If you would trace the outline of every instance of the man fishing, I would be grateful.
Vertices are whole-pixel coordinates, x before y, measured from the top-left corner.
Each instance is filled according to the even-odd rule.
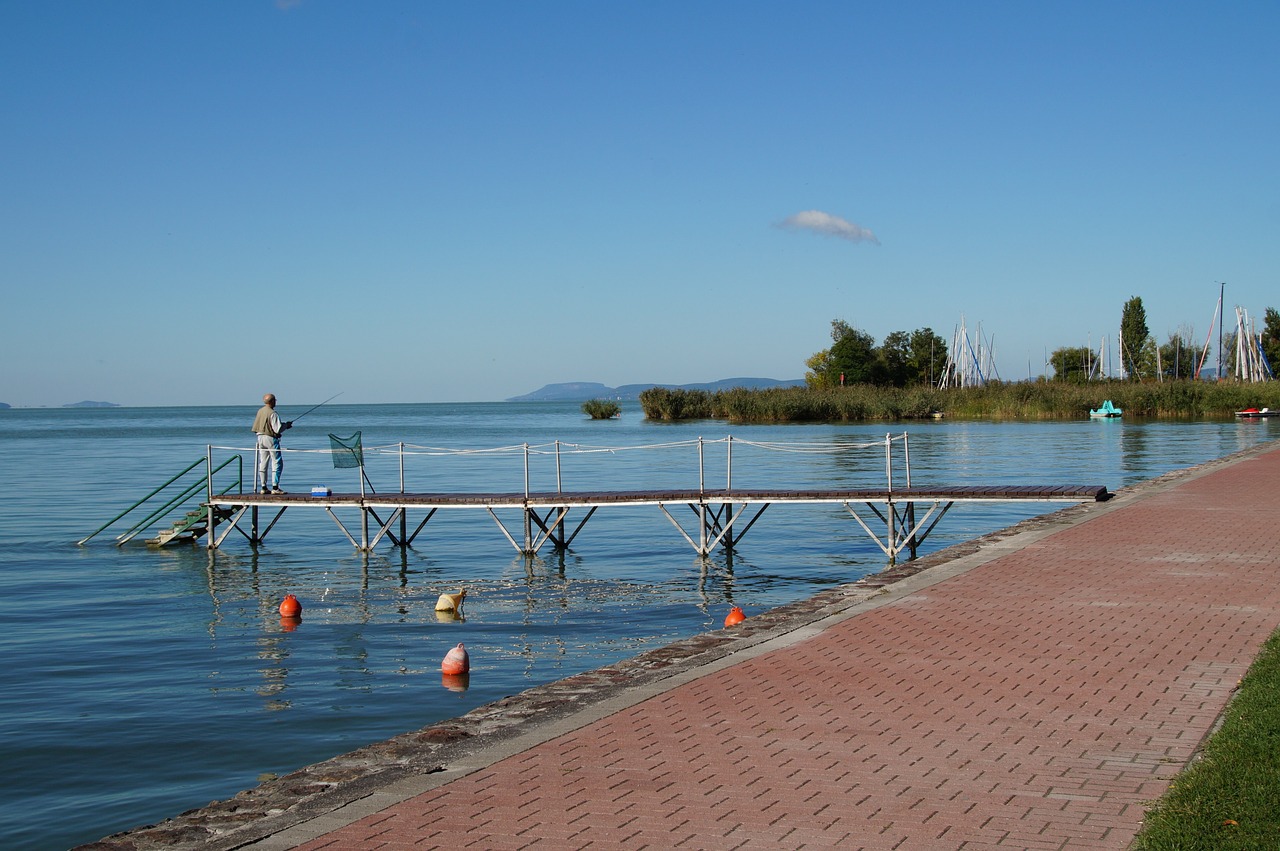
[[[280,440],[282,433],[292,427],[292,421],[281,422],[275,408],[277,400],[274,394],[268,393],[263,396],[263,407],[259,409],[255,417],[252,428],[257,435],[257,478],[262,494],[285,494],[279,485],[283,464]],[[270,472],[270,485],[268,485],[268,472]]]

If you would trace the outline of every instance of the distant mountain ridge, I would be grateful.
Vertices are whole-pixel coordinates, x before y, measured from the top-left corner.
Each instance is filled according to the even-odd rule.
[[[632,384],[614,387],[595,382],[573,382],[549,384],[531,393],[505,399],[511,402],[542,401],[585,401],[598,398],[625,401],[636,401],[640,393],[652,387],[661,387],[670,389],[701,390],[711,392],[736,388],[759,389],[777,387],[804,386],[804,379],[780,380],[765,378],[742,377],[725,379],[711,382],[679,385],[654,383],[646,384]]]

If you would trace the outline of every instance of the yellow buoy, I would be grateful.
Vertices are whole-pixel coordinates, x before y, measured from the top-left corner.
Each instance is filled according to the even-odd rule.
[[[440,612],[459,612],[466,594],[465,588],[455,594],[441,594],[435,606],[435,611]]]

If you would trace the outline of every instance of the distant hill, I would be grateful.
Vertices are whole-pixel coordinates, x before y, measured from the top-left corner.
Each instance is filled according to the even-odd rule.
[[[595,382],[576,382],[549,384],[536,391],[507,399],[512,402],[539,401],[584,401],[597,398],[625,401],[636,401],[641,392],[652,387],[662,387],[671,389],[702,390],[712,392],[740,387],[754,389],[789,386],[804,386],[804,379],[783,380],[744,377],[726,379],[710,382],[680,385],[652,383],[648,384],[633,384],[611,387]]]
[[[63,407],[74,408],[96,408],[119,407],[117,403],[94,401],[81,401],[76,403],[70,403],[63,405]]]
[[[11,405],[8,403],[0,402],[0,409],[10,409]]]
[[[509,398],[505,401],[584,401],[595,398],[615,398],[617,392],[615,388],[593,382],[570,382],[545,385],[540,389],[524,395]]]

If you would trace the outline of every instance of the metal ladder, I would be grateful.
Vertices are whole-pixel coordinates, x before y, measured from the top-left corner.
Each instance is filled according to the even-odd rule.
[[[127,517],[141,511],[147,513],[115,537],[116,545],[122,546],[174,511],[186,508],[185,514],[147,541],[148,545],[159,546],[191,542],[207,533],[209,508],[200,497],[243,492],[244,471],[242,457],[235,454],[214,467],[211,456],[200,458],[78,542],[82,545]],[[225,509],[214,507],[215,521],[226,519],[231,513]],[[215,490],[215,480],[225,469],[227,474]],[[194,502],[197,508],[188,508]],[[235,469],[227,470],[234,463]]]

